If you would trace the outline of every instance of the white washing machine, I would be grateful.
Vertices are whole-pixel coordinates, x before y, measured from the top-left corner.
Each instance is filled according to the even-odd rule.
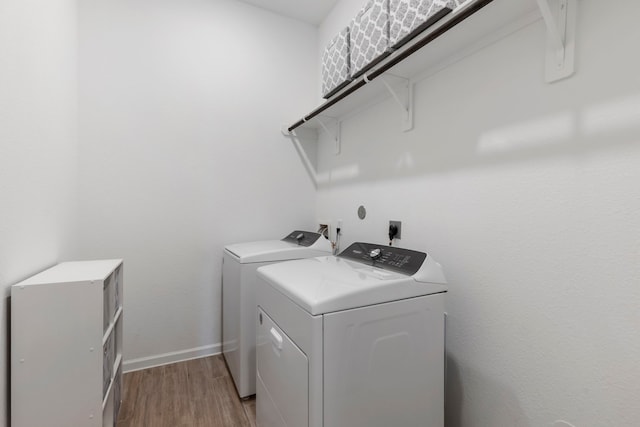
[[[281,261],[321,256],[332,253],[331,243],[321,234],[305,231],[294,231],[280,240],[261,241],[227,245],[224,250],[223,261],[222,296],[222,351],[240,397],[244,398],[255,394],[256,361],[255,357],[256,329],[256,269],[261,266]]]
[[[258,270],[257,413],[258,427],[442,427],[444,422],[444,308],[446,281],[440,265],[424,253],[398,248],[355,242],[339,255],[292,261],[262,267]]]

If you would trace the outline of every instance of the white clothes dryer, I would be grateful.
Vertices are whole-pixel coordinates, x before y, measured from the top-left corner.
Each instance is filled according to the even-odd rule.
[[[330,254],[332,250],[330,241],[320,234],[306,231],[294,231],[280,240],[259,241],[229,245],[224,248],[222,287],[222,352],[240,397],[244,398],[255,394],[256,361],[255,356],[256,330],[256,271],[258,267],[281,261],[313,257]]]
[[[354,243],[339,255],[291,261],[258,268],[257,417],[258,427],[442,427],[444,423],[444,303],[447,286],[441,266],[427,254],[410,250],[364,243]]]

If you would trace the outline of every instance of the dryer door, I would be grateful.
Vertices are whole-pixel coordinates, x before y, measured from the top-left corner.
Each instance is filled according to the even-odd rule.
[[[308,427],[308,358],[275,323],[264,311],[258,308],[257,364],[256,413],[258,427]]]
[[[443,427],[444,420],[444,296],[439,294],[332,313],[324,315],[324,425],[334,427],[387,427],[392,426],[415,427]]]

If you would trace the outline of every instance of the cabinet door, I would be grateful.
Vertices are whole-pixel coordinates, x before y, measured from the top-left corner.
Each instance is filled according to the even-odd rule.
[[[263,427],[308,427],[308,358],[275,323],[264,311],[258,310],[257,364],[257,397],[256,408],[258,426]]]

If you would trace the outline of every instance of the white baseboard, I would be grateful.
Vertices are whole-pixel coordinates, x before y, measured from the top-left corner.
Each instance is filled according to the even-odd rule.
[[[195,348],[151,356],[129,360],[125,360],[123,363],[123,372],[126,373],[165,365],[214,355],[221,353],[221,343],[209,345]]]

